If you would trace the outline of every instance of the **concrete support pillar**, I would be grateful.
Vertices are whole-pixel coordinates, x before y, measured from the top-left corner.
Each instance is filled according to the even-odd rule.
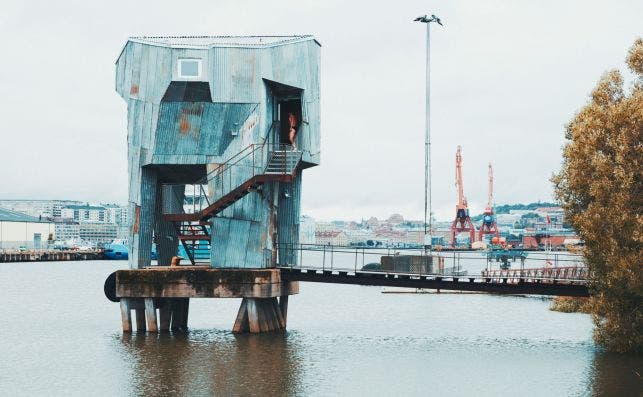
[[[233,333],[261,333],[279,331],[286,329],[286,318],[282,312],[280,305],[276,298],[243,298],[233,328]]]
[[[154,305],[154,300],[150,298],[144,299],[145,311],[145,315],[147,327],[147,331],[157,333],[158,331],[157,320],[157,316],[156,309]]]
[[[188,327],[189,303],[189,298],[172,298],[171,301],[171,330],[176,331],[186,331]]]
[[[122,328],[123,332],[132,332],[132,324],[131,317],[130,304],[129,299],[125,298],[121,298],[120,303],[121,314],[122,322]]]
[[[147,330],[146,323],[146,309],[144,308],[137,308],[136,310],[135,308],[136,320],[136,328],[137,332],[144,332]]]
[[[185,194],[185,185],[169,185],[163,186],[158,184],[156,189],[155,224],[154,229],[156,246],[157,252],[158,264],[164,266],[169,266],[172,257],[177,255],[179,242],[174,224],[162,219],[162,215],[166,213],[178,214],[184,212],[183,205]]]

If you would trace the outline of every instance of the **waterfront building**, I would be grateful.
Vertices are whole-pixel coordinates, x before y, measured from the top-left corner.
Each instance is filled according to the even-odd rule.
[[[60,218],[61,214],[62,208],[71,205],[81,205],[83,202],[72,200],[40,200],[22,199],[20,200],[0,200],[0,207],[4,208],[38,218]]]
[[[348,239],[346,233],[343,231],[319,231],[315,233],[315,240],[317,245],[323,245],[344,246],[348,245]]]
[[[317,222],[315,225],[315,233],[320,232],[340,231],[339,230],[338,228],[334,223],[330,222]]]
[[[402,215],[398,214],[392,214],[387,220],[388,223],[392,225],[396,225],[400,224],[404,222],[404,219]]]
[[[304,215],[300,217],[299,226],[299,240],[300,244],[315,244],[315,219],[308,216]]]
[[[0,249],[45,249],[52,245],[55,238],[55,228],[53,223],[38,217],[29,216],[19,212],[6,209],[0,207]]]
[[[87,204],[81,205],[71,205],[63,207],[61,211],[61,218],[65,221],[71,221],[81,223],[92,222],[90,223],[103,222],[108,223],[108,210],[102,206],[95,206]]]
[[[131,268],[149,266],[153,234],[157,234],[159,263],[168,263],[176,253],[179,240],[176,229],[189,230],[189,222],[201,221],[206,224],[196,224],[201,233],[207,233],[210,249],[210,266],[215,267],[265,268],[274,266],[276,258],[282,263],[298,263],[297,255],[284,247],[299,243],[300,198],[303,171],[320,163],[320,45],[312,36],[247,36],[133,37],[128,39],[116,62],[116,90],[127,103],[128,114],[129,234]],[[184,213],[185,195],[190,196],[189,186],[203,187],[210,204],[224,198],[235,197],[225,205],[210,207],[207,214]],[[245,188],[246,184],[260,174],[262,188]],[[204,237],[186,234],[180,236],[182,242],[203,241]],[[289,135],[293,118],[296,129],[293,146]],[[236,189],[244,190],[239,196],[226,196]],[[270,169],[269,165],[284,166]]]
[[[73,240],[81,240],[95,247],[101,247],[117,239],[118,239],[118,226],[114,224],[110,224],[102,222],[84,222],[80,223],[55,223],[56,239],[57,241],[62,242]]]
[[[343,231],[346,235],[348,245],[365,246],[369,240],[375,240],[375,234],[372,230],[362,229],[351,229],[349,230],[345,230]]]

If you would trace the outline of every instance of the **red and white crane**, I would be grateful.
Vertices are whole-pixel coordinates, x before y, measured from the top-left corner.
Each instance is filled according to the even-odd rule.
[[[456,153],[456,184],[458,195],[458,202],[456,206],[456,216],[451,226],[451,245],[455,247],[456,240],[456,236],[458,233],[467,232],[470,234],[470,245],[475,241],[475,227],[470,219],[467,201],[464,195],[463,188],[462,165],[462,161],[461,146],[458,146]]]
[[[487,234],[492,234],[496,237],[499,237],[499,233],[493,210],[493,169],[491,163],[489,163],[488,168],[488,178],[489,182],[488,195],[488,202],[483,214],[482,224],[481,225],[478,234],[478,240],[482,240],[483,236]]]

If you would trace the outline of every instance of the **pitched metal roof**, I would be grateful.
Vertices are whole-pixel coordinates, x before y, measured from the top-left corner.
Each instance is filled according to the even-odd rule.
[[[14,211],[4,208],[0,208],[0,221],[15,222],[41,222],[38,218],[30,216],[20,212]]]
[[[312,35],[291,35],[289,36],[138,36],[129,38],[130,41],[146,44],[177,48],[192,48],[205,49],[213,47],[246,47],[255,48],[270,47],[288,44],[301,41],[314,40],[319,44]]]

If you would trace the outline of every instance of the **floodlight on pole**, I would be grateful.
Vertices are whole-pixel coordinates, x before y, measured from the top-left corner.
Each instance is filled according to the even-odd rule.
[[[425,101],[426,106],[425,111],[425,185],[424,189],[425,193],[424,212],[424,238],[426,246],[427,224],[429,231],[429,249],[432,249],[432,223],[431,212],[432,208],[431,185],[431,167],[430,144],[430,25],[433,21],[443,27],[440,18],[433,14],[430,16],[424,15],[416,18],[414,21],[426,24],[426,97]],[[427,210],[428,212],[428,223],[427,220]]]

